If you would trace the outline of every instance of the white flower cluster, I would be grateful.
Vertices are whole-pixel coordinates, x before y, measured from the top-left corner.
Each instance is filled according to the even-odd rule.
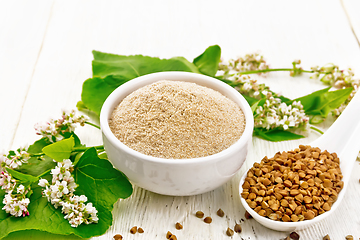
[[[243,76],[238,73],[237,73],[228,78],[228,79],[233,81],[235,82],[237,86],[235,87],[240,93],[245,94],[258,100],[265,96],[272,95],[274,95],[265,84],[260,84],[254,79],[250,78],[250,76]]]
[[[294,102],[290,105],[285,104],[276,94],[270,91],[268,87],[264,84],[259,84],[256,80],[252,79],[248,76],[243,76],[239,73],[235,73],[228,77],[228,80],[233,80],[235,87],[240,93],[245,94],[251,97],[259,100],[263,98],[266,98],[265,104],[262,106],[258,106],[255,111],[254,122],[256,128],[261,128],[272,129],[280,127],[287,131],[291,127],[297,128],[301,127],[304,131],[308,126],[309,119],[304,112],[303,107],[300,101]]]
[[[336,109],[332,112],[334,116],[338,117],[341,114],[360,87],[360,79],[354,77],[354,72],[349,68],[346,70],[340,70],[338,66],[330,63],[320,67],[316,66],[311,68],[314,73],[310,78],[318,78],[322,76],[320,80],[326,84],[332,86],[336,88],[341,89],[349,87],[353,87],[354,89],[347,100]]]
[[[23,163],[27,163],[31,156],[30,155],[27,151],[27,149],[26,147],[22,147],[14,151],[12,151],[8,154],[0,154],[0,169],[3,168],[7,167],[13,169],[15,169],[22,165]]]
[[[21,148],[16,151],[14,151],[10,154],[0,154],[0,184],[1,188],[5,191],[6,195],[4,196],[3,203],[5,205],[2,209],[14,216],[17,217],[23,216],[24,217],[29,215],[29,212],[27,208],[30,202],[30,201],[26,196],[30,189],[31,188],[26,188],[21,184],[17,184],[17,181],[10,175],[6,169],[7,168],[13,169],[17,168],[24,163],[30,158],[30,154],[26,152],[25,148]]]
[[[281,128],[287,130],[291,127],[297,128],[301,127],[306,128],[308,123],[309,119],[304,113],[303,106],[299,100],[298,102],[294,101],[290,106],[280,100],[279,98],[275,98],[272,96],[268,96],[263,106],[256,107],[254,119],[255,123],[255,127],[260,127],[268,129]]]
[[[44,187],[43,194],[51,204],[53,204],[55,208],[62,207],[62,212],[65,216],[63,217],[68,220],[72,227],[76,227],[83,223],[89,224],[98,222],[97,211],[95,207],[90,203],[85,204],[87,201],[87,197],[84,195],[78,196],[74,194],[75,190],[77,186],[74,179],[71,174],[73,167],[72,161],[68,159],[63,161],[63,163],[58,162],[57,166],[51,170],[52,178],[52,185],[45,179],[39,179],[39,186]]]
[[[226,63],[224,63],[222,59],[220,63],[219,64],[219,68],[218,68],[223,74],[227,76],[231,75],[236,72],[244,72],[258,70],[264,70],[269,68],[269,67],[261,54],[260,56],[258,53],[254,53],[252,54],[247,54],[243,57],[240,57],[236,59],[231,59]]]
[[[50,121],[44,124],[38,123],[35,126],[36,134],[41,135],[48,138],[52,142],[59,141],[63,139],[64,138],[63,134],[67,132],[73,132],[77,126],[77,125],[84,126],[85,122],[89,120],[86,116],[82,115],[80,116],[76,116],[76,114],[75,110],[70,110],[72,111],[63,111],[62,116],[60,119],[50,119]]]

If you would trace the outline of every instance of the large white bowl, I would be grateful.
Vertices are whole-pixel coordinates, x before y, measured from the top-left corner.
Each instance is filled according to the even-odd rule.
[[[233,88],[226,84],[214,78],[199,74],[184,72],[161,72],[142,76],[132,80],[122,85],[112,92],[106,100],[103,105],[100,116],[100,124],[102,132],[104,146],[109,159],[115,167],[124,173],[132,183],[143,188],[160,194],[180,196],[200,194],[214,189],[220,186],[226,182],[239,170],[246,158],[248,150],[249,144],[251,144],[254,120],[251,109],[247,102],[241,94]],[[119,141],[111,131],[108,122],[112,112],[117,105],[128,95],[134,91],[144,86],[160,80],[183,81],[195,83],[215,90],[221,93],[238,104],[244,113],[246,121],[246,126],[243,134],[240,139],[228,148],[216,154],[204,157],[188,159],[166,159],[149,156],[136,151],[128,147]]]

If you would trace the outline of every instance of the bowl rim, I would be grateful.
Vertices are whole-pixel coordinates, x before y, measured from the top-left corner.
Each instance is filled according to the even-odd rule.
[[[156,163],[175,164],[183,165],[183,164],[207,162],[216,161],[221,158],[234,154],[238,149],[242,149],[252,137],[254,123],[253,114],[249,104],[241,94],[232,87],[222,81],[209,76],[197,73],[176,71],[167,71],[165,72],[158,72],[140,76],[129,81],[116,88],[107,98],[103,104],[100,114],[100,127],[103,134],[111,144],[129,154],[147,161]],[[146,85],[162,80],[179,81],[192,82],[202,86],[202,84],[191,80],[186,80],[190,78],[198,80],[207,81],[221,89],[237,99],[241,104],[243,106],[239,106],[242,110],[245,116],[245,129],[241,137],[236,142],[226,149],[218,153],[203,157],[194,158],[174,159],[160,158],[147,155],[134,150],[127,146],[118,139],[115,136],[110,129],[108,122],[109,117],[115,106],[117,106],[123,98],[119,100],[120,96],[132,88],[136,89],[125,95],[125,97],[137,89]],[[177,80],[172,78],[181,77],[185,79]],[[212,87],[206,86],[214,90]]]

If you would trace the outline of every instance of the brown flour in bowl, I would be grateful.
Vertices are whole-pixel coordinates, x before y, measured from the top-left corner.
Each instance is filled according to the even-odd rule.
[[[109,121],[110,129],[119,140],[130,148],[147,155],[162,158],[170,158],[179,159],[203,157],[217,153],[229,147],[240,138],[245,128],[245,117],[239,106],[223,95],[218,92],[206,87],[203,87],[194,83],[162,80],[143,87],[135,91],[126,97],[114,110]]]

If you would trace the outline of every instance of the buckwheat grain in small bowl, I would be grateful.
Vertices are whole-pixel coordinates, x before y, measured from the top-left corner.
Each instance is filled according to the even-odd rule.
[[[126,174],[133,183],[148,190],[162,194],[171,195],[191,195],[198,194],[212,190],[229,180],[240,168],[246,157],[249,144],[251,140],[253,125],[253,116],[250,107],[244,98],[234,89],[221,81],[204,75],[184,72],[161,72],[147,75],[134,79],[122,85],[112,93],[104,103],[100,117],[100,123],[103,134],[104,145],[110,160],[114,166]]]
[[[240,183],[240,190],[241,200],[244,206],[252,215],[257,220],[265,226],[282,231],[288,231],[305,228],[308,224],[306,222],[323,215],[331,209],[344,185],[342,180],[343,176],[340,167],[340,161],[336,153],[331,153],[326,150],[306,145],[300,145],[296,149],[289,151],[278,152],[272,158],[265,157],[258,163],[254,163],[253,165],[243,177]],[[272,221],[282,222],[275,225]]]

